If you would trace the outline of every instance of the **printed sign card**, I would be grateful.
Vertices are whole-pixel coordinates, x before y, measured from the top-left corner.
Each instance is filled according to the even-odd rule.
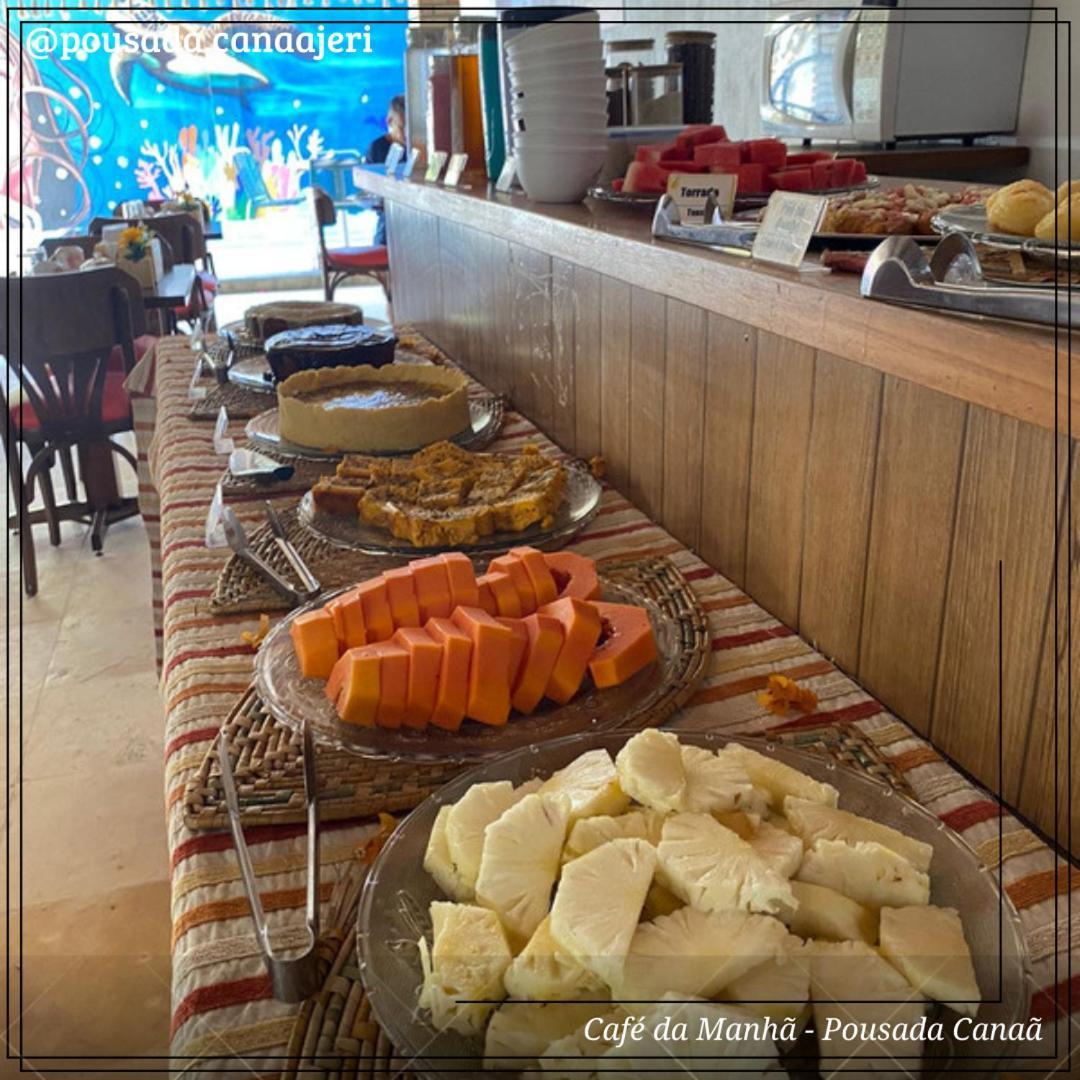
[[[398,143],[393,143],[389,150],[385,162],[386,175],[394,175],[395,171],[400,164],[404,156],[404,147]]]
[[[508,155],[505,160],[504,165],[496,182],[496,190],[502,192],[507,193],[511,192],[517,183],[516,162],[513,155]]]
[[[444,151],[437,151],[432,153],[429,159],[425,175],[425,181],[432,183],[437,183],[447,162],[448,154]]]
[[[450,157],[449,164],[443,181],[446,187],[456,187],[458,184],[466,166],[468,159],[467,153],[456,153]]]
[[[689,225],[705,224],[705,207],[710,195],[726,219],[730,218],[733,209],[737,178],[734,174],[697,174],[676,172],[669,175],[667,183],[667,191],[677,206],[681,223]]]
[[[411,178],[419,157],[419,149],[414,147],[410,150],[406,159],[400,175],[402,179],[407,179]]]
[[[770,197],[764,216],[753,245],[752,254],[754,259],[790,268],[798,268],[803,261],[811,239],[824,213],[828,199],[823,196],[812,196],[793,192],[775,191]]]

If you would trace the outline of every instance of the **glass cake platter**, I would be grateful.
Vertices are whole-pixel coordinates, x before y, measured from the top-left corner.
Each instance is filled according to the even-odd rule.
[[[572,462],[566,464],[566,488],[563,500],[555,512],[553,522],[545,527],[537,524],[521,531],[492,533],[475,544],[459,545],[455,548],[477,558],[502,553],[515,546],[526,545],[549,550],[564,545],[587,525],[599,510],[602,491],[601,485],[583,463]],[[446,550],[446,544],[432,547],[418,547],[406,540],[394,536],[385,529],[362,521],[359,517],[333,514],[318,509],[309,490],[300,503],[298,521],[314,533],[337,546],[374,555],[392,555],[405,558],[420,557]]]
[[[606,580],[600,575],[604,600],[640,606],[649,613],[659,658],[621,685],[597,691],[587,679],[586,688],[563,706],[546,703],[528,717],[513,713],[505,726],[493,727],[466,720],[456,733],[430,726],[423,730],[366,727],[340,722],[332,702],[326,697],[324,680],[302,677],[288,629],[298,615],[323,605],[341,589],[292,612],[269,633],[256,655],[255,676],[259,696],[276,718],[293,731],[302,731],[306,721],[316,742],[369,757],[426,761],[468,761],[485,759],[575,733],[596,732],[630,725],[664,696],[681,669],[682,644],[679,623],[651,599],[627,583]]]

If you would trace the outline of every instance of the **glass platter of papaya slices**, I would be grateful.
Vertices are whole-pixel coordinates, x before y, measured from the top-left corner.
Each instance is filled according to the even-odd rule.
[[[680,624],[654,601],[636,590],[630,582],[607,579],[600,571],[601,600],[609,603],[633,605],[646,611],[655,643],[656,658],[620,684],[597,690],[587,674],[576,694],[566,704],[558,705],[545,698],[537,708],[525,716],[513,710],[505,724],[493,727],[466,718],[457,730],[448,730],[429,724],[425,728],[363,726],[342,721],[326,692],[326,680],[303,676],[292,639],[291,623],[349,589],[336,590],[291,613],[274,628],[260,646],[255,665],[256,688],[271,713],[291,730],[300,731],[307,722],[317,742],[374,758],[413,759],[419,761],[474,761],[501,755],[510,751],[570,735],[630,726],[662,700],[681,673],[683,646]]]
[[[1001,1034],[966,1043],[954,1023],[1013,1025],[1026,1022],[1034,981],[1019,915],[989,866],[939,818],[885,782],[825,756],[739,734],[653,729],[642,732],[589,733],[526,747],[461,774],[423,802],[391,835],[368,872],[356,915],[360,967],[375,1019],[416,1076],[443,1077],[495,1067],[503,1075],[639,1076],[805,1078],[894,1066],[881,1074],[937,1080],[956,1072],[990,1079],[1006,1069],[1022,1044]],[[783,887],[812,879],[802,871],[819,844],[802,845],[853,818],[874,836],[890,835],[921,855],[925,873],[907,865],[923,896],[891,911],[906,916],[907,976],[897,962],[898,921],[891,924],[892,964],[878,948],[879,912],[826,885],[798,886],[796,905],[769,916],[705,902],[704,879],[723,862],[724,872],[707,879],[723,892],[745,850],[777,852],[776,837],[795,842],[797,871],[769,869]],[[651,807],[623,770],[647,764],[619,753],[646,735],[657,741],[677,736],[679,752],[745,761],[755,791],[768,797],[757,830],[773,820],[773,840],[759,849],[750,811],[686,813]],[[511,926],[528,905],[495,902],[530,890],[508,875],[529,875],[546,843],[542,828],[533,826],[525,843],[510,835],[540,802],[548,813],[553,799],[567,802],[561,859],[556,855],[552,893],[540,902],[546,913],[523,949]],[[941,963],[942,954],[916,955],[924,941],[916,915],[960,928],[972,964],[965,985],[978,984],[950,1007],[917,993],[909,980]],[[442,953],[491,962],[497,947],[469,951],[461,941],[487,919],[507,951],[485,993],[441,991],[431,905],[446,901],[438,912],[443,931],[460,948]],[[862,1023],[901,1012],[943,1023],[944,1036],[895,1048],[835,1035],[833,1047],[822,1051],[806,1020],[822,1023],[832,1013]],[[578,947],[616,933],[604,913],[631,906],[629,947],[614,970],[617,994],[598,973],[604,953],[586,961],[566,951],[567,932]],[[466,872],[450,853],[458,804],[467,824],[486,811],[479,866],[474,889],[486,891],[485,907],[461,891]],[[627,1016],[690,1021],[693,1030],[684,1042],[638,1034],[618,1048],[600,1023]],[[697,1044],[699,1019],[759,1024],[791,1015],[796,1038],[727,1037]],[[718,990],[688,991],[694,977],[742,972]],[[884,846],[850,837],[825,842],[860,856]],[[662,823],[653,833],[614,828],[631,815]],[[666,862],[658,846],[672,817],[682,818]],[[702,851],[706,828],[727,836],[722,854]],[[827,958],[832,987],[799,950]],[[785,797],[784,770],[810,791]],[[491,830],[493,848],[509,838],[509,861],[487,854]],[[630,882],[651,845],[655,867]],[[769,923],[779,952],[768,952],[760,935]],[[811,966],[794,994],[791,979],[804,960]],[[829,793],[837,810],[813,801],[813,790]],[[689,850],[685,830],[701,825]],[[786,816],[793,797],[803,817]],[[471,927],[451,915],[476,915]],[[715,937],[713,921],[728,931]],[[596,1030],[584,1041],[584,1024]]]
[[[520,531],[496,531],[473,542],[456,544],[455,548],[473,556],[504,552],[513,546],[526,545],[547,549],[563,545],[588,525],[600,509],[602,486],[584,463],[568,462],[564,465],[566,478],[564,496],[548,522],[539,522]],[[339,547],[374,555],[419,556],[446,550],[446,544],[430,547],[417,545],[406,539],[399,538],[383,527],[365,522],[356,514],[345,515],[319,510],[310,491],[301,499],[298,518],[303,525],[322,538]]]

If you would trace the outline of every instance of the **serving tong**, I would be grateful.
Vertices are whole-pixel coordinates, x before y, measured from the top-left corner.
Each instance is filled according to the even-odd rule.
[[[976,248],[969,237],[960,233],[949,233],[937,244],[929,258],[921,246],[910,236],[890,236],[873,250],[862,275],[860,290],[862,296],[892,303],[929,308],[961,314],[1000,318],[1072,328],[1080,325],[1080,301],[1074,304],[1070,289],[1066,288],[1000,285],[986,281]]]
[[[232,508],[227,506],[222,508],[221,519],[227,542],[237,557],[271,585],[273,589],[294,607],[307,602],[319,594],[322,587],[289,539],[277,513],[267,503],[267,516],[275,542],[299,580],[299,589],[251,550],[246,533]]]
[[[706,198],[704,209],[704,221],[700,224],[682,223],[678,203],[666,192],[659,200],[653,217],[651,231],[654,238],[661,240],[707,247],[720,252],[745,256],[750,253],[758,225],[754,223],[730,221],[724,218],[722,209],[711,195]]]

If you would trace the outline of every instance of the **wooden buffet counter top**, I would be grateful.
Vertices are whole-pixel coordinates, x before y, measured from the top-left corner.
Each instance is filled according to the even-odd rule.
[[[938,391],[1047,428],[1054,428],[1055,352],[1053,331],[988,320],[966,319],[868,301],[859,296],[857,276],[820,270],[795,273],[755,264],[746,259],[653,240],[648,210],[614,206],[593,200],[573,205],[535,204],[521,195],[504,195],[483,187],[448,189],[433,184],[389,178],[380,172],[363,170],[363,187],[401,205],[492,234],[636,287],[676,299]],[[1062,429],[1066,424],[1063,396],[1059,406]],[[1080,404],[1080,382],[1073,399]]]
[[[1063,718],[1054,740],[1054,716],[1066,717],[1066,551],[1058,548],[1061,588],[1054,591],[1055,540],[1068,537],[1062,518],[1070,455],[1076,505],[1080,505],[1080,462],[1074,444],[1054,435],[1056,384],[1064,389],[1055,414],[1066,431],[1066,337],[1044,329],[939,315],[861,299],[854,275],[772,270],[736,257],[651,240],[649,214],[606,205],[542,206],[514,197],[398,181],[373,172],[360,179],[386,201],[395,320],[414,324],[574,455],[603,455],[611,482],[646,513],[827,656],[984,783],[996,789],[998,746],[1004,745],[1003,796],[1049,833],[1055,813],[1051,766],[1054,746],[1067,747]],[[1001,737],[998,730],[999,651],[1002,658]],[[1004,601],[999,641],[998,568]],[[1072,713],[1080,726],[1080,679]]]

